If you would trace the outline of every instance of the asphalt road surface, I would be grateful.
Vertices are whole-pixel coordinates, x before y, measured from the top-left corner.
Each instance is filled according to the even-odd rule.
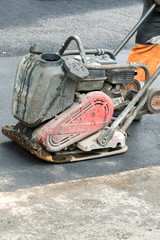
[[[30,46],[35,43],[41,44],[44,48],[46,50],[56,51],[66,38],[71,35],[78,35],[82,40],[86,48],[98,48],[96,47],[114,49],[140,17],[142,10],[142,0],[134,0],[134,4],[132,0],[113,0],[67,0],[27,0],[23,1],[19,0],[2,0],[0,7],[0,53],[7,52],[6,56],[14,56],[26,54]],[[130,47],[135,43],[133,38],[127,46]]]
[[[0,125],[17,123],[11,113],[11,104],[12,92],[17,64],[20,59],[20,55],[27,53],[30,45],[38,41],[47,50],[57,51],[64,40],[70,35],[75,34],[80,36],[86,48],[105,48],[114,49],[140,17],[142,8],[140,1],[129,1],[112,1],[106,0],[94,1],[61,1],[37,1],[14,1],[9,0],[7,1],[2,1],[1,6],[0,23],[1,21],[0,34],[1,38],[0,41],[1,51],[0,64],[0,108],[1,120]],[[0,134],[0,190],[8,190],[57,182],[102,175],[153,165],[159,165],[160,161],[160,134],[159,115],[148,115],[143,118],[141,122],[134,122],[131,127],[131,134],[127,141],[129,149],[126,153],[116,156],[75,163],[63,164],[56,165],[45,162],[35,157],[12,141]],[[118,62],[125,62],[129,51],[125,49],[118,57]],[[127,46],[128,49],[135,43],[133,38]],[[154,86],[159,87],[159,81],[157,80]]]

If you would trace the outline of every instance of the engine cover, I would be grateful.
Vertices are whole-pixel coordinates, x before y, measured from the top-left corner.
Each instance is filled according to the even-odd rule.
[[[39,133],[38,137],[40,142],[48,151],[52,152],[59,151],[64,148],[74,143],[79,141],[103,128],[108,125],[111,120],[113,113],[114,107],[111,98],[104,93],[99,91],[94,91],[96,92],[91,92],[87,94],[82,98],[80,103],[76,103],[68,109],[50,121],[42,127]]]

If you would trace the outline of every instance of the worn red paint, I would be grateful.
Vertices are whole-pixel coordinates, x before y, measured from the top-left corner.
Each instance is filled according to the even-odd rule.
[[[90,135],[99,130],[104,128],[110,121],[112,117],[113,113],[113,105],[112,101],[109,96],[108,96],[102,92],[96,91],[95,92],[91,92],[82,98],[81,103],[78,104],[71,107],[67,110],[54,119],[49,122],[40,130],[39,136],[39,140],[43,146],[44,145],[47,150],[52,152],[59,151],[64,148]]]

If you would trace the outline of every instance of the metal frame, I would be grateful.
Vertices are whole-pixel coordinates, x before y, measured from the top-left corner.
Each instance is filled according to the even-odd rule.
[[[150,73],[148,68],[146,65],[137,63],[121,64],[100,65],[96,65],[93,63],[88,63],[87,61],[86,54],[90,54],[101,55],[107,54],[113,59],[115,59],[115,57],[121,50],[126,44],[129,40],[132,37],[139,27],[155,8],[156,4],[154,3],[139,21],[125,38],[115,51],[112,54],[110,51],[101,49],[101,50],[94,49],[84,50],[83,44],[82,43],[79,37],[75,36],[70,36],[64,43],[59,51],[60,56],[71,55],[75,55],[79,53],[81,57],[82,61],[87,69],[94,70],[98,70],[121,69],[130,68],[134,69],[141,68],[145,71],[145,82],[144,86],[135,96],[127,106],[122,112],[116,119],[107,131],[103,130],[105,131],[100,135],[98,139],[98,143],[102,146],[105,146],[113,136],[116,128],[121,124],[124,123],[121,127],[121,131],[125,132],[135,118],[137,114],[141,109],[145,103],[147,98],[147,93],[148,89],[160,73],[160,66],[157,70],[154,75],[150,78]],[[65,51],[73,39],[76,42],[78,47],[79,51],[75,50],[69,51]]]

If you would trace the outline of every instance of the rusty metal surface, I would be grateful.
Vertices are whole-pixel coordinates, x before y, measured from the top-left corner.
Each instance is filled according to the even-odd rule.
[[[19,131],[14,129],[15,126],[3,126],[2,129],[2,133],[21,146],[31,153],[39,158],[52,163],[63,163],[81,161],[87,160],[91,160],[97,158],[110,156],[120,154],[126,152],[128,148],[125,144],[121,147],[110,149],[112,148],[106,149],[93,151],[88,153],[83,151],[78,150],[76,151],[65,151],[54,153],[50,153],[44,149],[40,146],[35,146],[26,136],[22,136]]]
[[[148,112],[153,114],[155,113],[159,113],[160,111],[160,90],[159,90],[155,88],[151,88],[150,90],[149,88],[147,99],[145,106],[145,108]]]
[[[160,94],[157,94],[159,95],[153,96],[151,103],[152,108],[156,110],[156,111],[160,111]]]
[[[14,129],[14,126],[3,126],[2,129],[2,133],[21,146],[30,152],[35,155],[39,158],[50,162],[54,162],[51,155],[44,150],[40,145],[38,147],[33,144],[26,136],[22,136],[20,132],[20,131]]]

